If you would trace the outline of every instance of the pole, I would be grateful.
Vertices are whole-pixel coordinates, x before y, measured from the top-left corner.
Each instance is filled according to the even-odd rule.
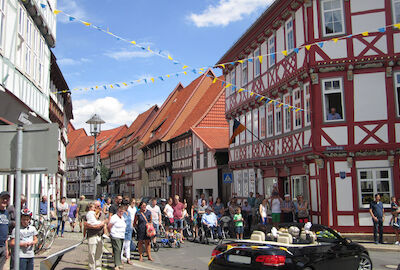
[[[17,133],[16,166],[15,170],[16,172],[15,178],[16,176],[15,199],[15,235],[14,258],[14,269],[20,269],[20,258],[19,254],[20,250],[20,238],[21,216],[21,200],[22,178],[22,158],[23,136],[23,126],[18,125],[17,129]]]
[[[82,191],[82,168],[80,164],[78,164],[78,169],[79,185],[79,198],[81,197],[82,193],[81,189]]]
[[[97,178],[97,146],[97,133],[94,133],[94,171],[93,175],[94,181],[94,200],[96,200],[97,194],[97,182],[96,184]]]

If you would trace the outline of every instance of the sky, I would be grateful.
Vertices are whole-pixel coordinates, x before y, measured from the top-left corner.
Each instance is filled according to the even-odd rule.
[[[129,40],[133,40],[145,47],[161,50],[163,55],[168,55],[184,64],[194,68],[214,65],[274,0],[158,0],[58,0],[58,9],[77,18],[91,23]],[[76,21],[72,22],[61,12],[57,17],[57,29],[56,46],[53,51],[70,89],[77,88],[89,88],[97,85],[110,84],[133,81],[145,77],[149,78],[183,71],[182,67],[165,58],[157,56]],[[161,105],[179,82],[187,85],[198,76],[189,71],[187,75],[173,76],[163,81],[156,79],[154,83],[142,84],[131,87],[83,91],[72,91],[73,109],[74,118],[72,122],[76,128],[87,127],[86,121],[96,112],[105,122],[104,129],[112,128],[125,124],[129,126],[137,116],[155,104]],[[218,76],[220,71],[215,70]]]

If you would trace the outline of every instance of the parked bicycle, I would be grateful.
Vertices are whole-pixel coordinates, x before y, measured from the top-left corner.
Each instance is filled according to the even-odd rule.
[[[56,234],[56,226],[52,224],[49,220],[39,221],[41,220],[33,220],[33,226],[35,226],[38,232],[38,236],[37,234],[38,241],[34,249],[35,254],[37,254],[41,251],[50,249],[52,245],[54,242]]]

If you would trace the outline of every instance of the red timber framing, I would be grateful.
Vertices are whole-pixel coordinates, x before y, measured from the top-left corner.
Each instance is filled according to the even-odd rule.
[[[395,81],[400,69],[400,30],[388,27],[384,33],[377,31],[380,27],[393,24],[392,0],[363,2],[347,0],[338,0],[343,8],[343,33],[324,36],[323,0],[276,0],[220,60],[217,64],[253,57],[256,50],[260,50],[263,56],[270,52],[269,38],[274,37],[273,45],[276,52],[275,62],[270,66],[270,56],[264,56],[259,75],[255,75],[256,59],[248,63],[247,73],[248,83],[242,84],[242,65],[226,65],[224,72],[227,81],[231,82],[231,73],[235,70],[236,85],[271,98],[290,102],[311,112],[310,122],[306,111],[299,116],[294,112],[287,112],[284,107],[272,106],[271,112],[268,105],[245,92],[236,93],[227,89],[226,102],[226,116],[232,125],[233,119],[237,119],[259,137],[261,141],[245,132],[237,137],[237,142],[229,147],[230,166],[242,186],[247,181],[248,173],[255,168],[257,181],[263,182],[256,189],[262,193],[268,189],[268,181],[278,181],[281,195],[285,192],[295,195],[294,179],[300,177],[306,180],[308,187],[302,191],[308,193],[312,221],[329,225],[344,232],[372,232],[366,201],[362,204],[364,193],[361,189],[361,171],[376,174],[380,168],[389,175],[388,194],[400,197],[399,165],[400,149],[400,118]],[[281,56],[281,50],[287,50],[287,34],[286,23],[293,19],[293,39],[297,47],[369,31],[368,36],[358,35],[335,42],[324,43],[324,47],[312,46],[310,50],[300,49],[299,53],[289,52],[287,56]],[[331,106],[340,109],[340,120],[334,121],[327,119]],[[336,97],[328,96],[334,83],[337,91]],[[385,224],[385,231],[391,231],[390,227]],[[234,195],[237,188],[234,183]]]

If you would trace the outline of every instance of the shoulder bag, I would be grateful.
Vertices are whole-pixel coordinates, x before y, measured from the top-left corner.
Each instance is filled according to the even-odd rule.
[[[156,231],[154,227],[152,222],[148,222],[148,221],[144,214],[143,213],[142,211],[141,213],[146,222],[146,233],[149,238],[150,236],[150,238],[155,236],[156,235]]]

